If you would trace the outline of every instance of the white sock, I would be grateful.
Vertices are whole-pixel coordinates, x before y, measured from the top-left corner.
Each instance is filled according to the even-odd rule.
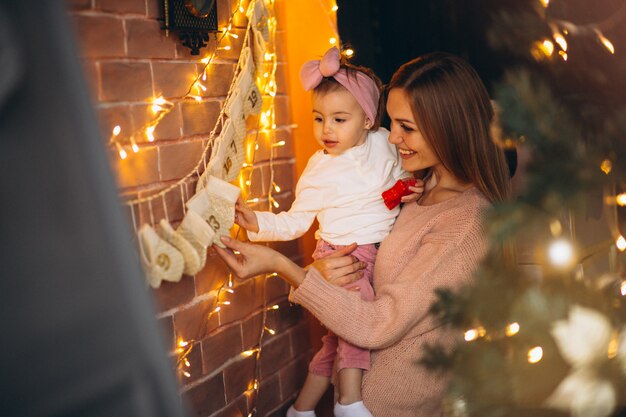
[[[346,405],[341,404],[337,402],[334,407],[334,417],[374,417],[364,404],[362,400],[357,402]]]
[[[315,411],[314,410],[306,411],[299,411],[295,409],[292,405],[288,410],[286,414],[286,417],[316,417]]]

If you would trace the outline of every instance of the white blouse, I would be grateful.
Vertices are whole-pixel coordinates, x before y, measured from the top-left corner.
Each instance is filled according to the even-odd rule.
[[[339,155],[325,154],[323,150],[317,151],[310,159],[296,187],[296,196],[290,210],[276,214],[264,211],[255,211],[260,228],[258,233],[248,232],[249,239],[253,241],[283,241],[295,239],[303,235],[311,226],[316,216],[320,226],[315,236],[332,244],[345,245],[355,242],[359,244],[367,244],[379,242],[389,233],[399,212],[399,206],[390,211],[385,205],[381,196],[382,192],[392,187],[398,179],[409,176],[402,168],[396,148],[387,141],[389,132],[381,127],[378,131],[369,133],[364,144],[351,148]]]

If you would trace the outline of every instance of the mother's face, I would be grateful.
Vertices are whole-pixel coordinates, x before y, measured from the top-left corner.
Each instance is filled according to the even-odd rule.
[[[441,164],[431,147],[424,138],[416,122],[410,106],[410,98],[403,89],[395,88],[389,91],[387,103],[387,111],[391,120],[391,129],[389,137],[389,142],[395,145],[398,149],[401,159],[403,169],[408,172],[413,172],[428,168],[433,168]]]

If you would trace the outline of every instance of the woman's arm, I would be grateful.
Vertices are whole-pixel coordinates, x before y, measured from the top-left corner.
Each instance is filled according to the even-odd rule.
[[[306,275],[306,270],[302,268],[285,256],[267,246],[242,242],[225,236],[220,239],[230,250],[220,248],[214,244],[214,249],[235,275],[240,278],[248,278],[262,274],[275,272],[292,286],[296,288],[300,286]],[[354,257],[348,255],[356,249],[356,244],[352,244],[336,252],[325,259],[324,263],[332,272],[328,273],[328,282],[332,285],[342,286],[358,280],[362,275],[361,269],[364,268],[364,264]]]

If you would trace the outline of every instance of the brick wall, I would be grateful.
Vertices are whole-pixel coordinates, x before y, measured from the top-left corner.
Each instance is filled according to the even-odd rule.
[[[174,107],[154,132],[155,142],[148,142],[144,135],[135,136],[140,151],[122,161],[108,141],[115,124],[121,127],[122,135],[139,130],[152,116],[149,100],[160,95],[169,98],[183,96],[202,65],[174,36],[166,37],[161,28],[162,0],[67,0],[69,15],[74,24],[87,79],[101,124],[103,140],[109,149],[113,168],[123,199],[145,196],[176,182],[195,168],[210,132],[214,126],[235,70],[246,23],[244,15],[237,14],[233,24],[240,39],[230,39],[231,51],[221,51],[211,66],[201,103],[173,99]],[[287,302],[288,287],[277,277],[263,277],[235,283],[233,294],[222,293],[221,299],[232,303],[207,319],[216,305],[212,292],[229,278],[226,268],[214,255],[210,255],[205,269],[194,277],[186,276],[178,283],[164,282],[154,294],[161,323],[174,360],[177,340],[198,339],[188,357],[190,377],[179,375],[182,396],[186,398],[194,416],[247,416],[253,405],[257,407],[257,416],[282,416],[304,380],[311,351],[306,320],[301,309]],[[275,180],[282,189],[275,197],[282,207],[288,207],[293,198],[294,176],[289,104],[286,86],[286,58],[281,42],[285,35],[284,26],[281,22],[286,0],[276,2],[278,23],[277,46],[278,59],[276,108],[277,140],[286,140],[286,146],[272,149],[265,140],[260,142],[251,176],[250,198],[259,197],[262,208],[267,208],[266,196],[270,185],[270,152],[273,152]],[[152,214],[156,223],[165,215],[174,226],[183,216],[182,199],[193,195],[196,180],[193,176],[186,184],[152,203]],[[266,326],[276,331],[275,336],[265,332],[258,368],[254,356],[244,357],[241,353],[258,345],[264,308],[277,303],[281,309],[268,311]],[[234,0],[218,0],[220,29],[226,24],[236,4]],[[297,261],[301,259],[298,242],[275,244],[277,248]],[[144,204],[135,209],[137,223],[150,222],[149,208]],[[214,39],[200,52],[203,57],[216,47]],[[256,375],[260,377],[258,396],[251,388]]]

